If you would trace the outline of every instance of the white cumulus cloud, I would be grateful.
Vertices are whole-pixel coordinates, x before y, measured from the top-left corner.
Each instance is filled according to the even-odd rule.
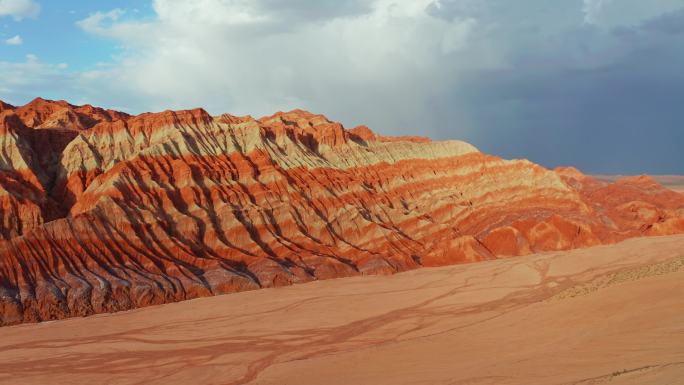
[[[33,0],[0,0],[0,17],[5,16],[10,16],[17,20],[21,20],[25,18],[35,18],[40,12],[41,8],[39,4]]]
[[[585,23],[592,24],[596,23],[603,8],[605,4],[613,0],[583,0],[583,7],[584,19]]]
[[[226,112],[259,115],[295,108],[306,108],[351,125],[364,123],[384,133],[420,133],[437,136],[449,129],[451,138],[477,134],[477,110],[456,101],[459,89],[473,88],[473,80],[486,85],[487,73],[504,74],[522,70],[540,71],[593,70],[619,62],[633,49],[618,36],[596,30],[637,23],[684,6],[684,0],[662,0],[657,3],[638,0],[581,0],[551,3],[546,0],[527,0],[518,3],[505,0],[295,0],[284,2],[276,0],[153,0],[153,17],[137,18],[134,13],[118,9],[97,12],[77,23],[86,32],[113,40],[120,49],[114,61],[80,75],[80,84],[93,88],[94,103],[125,106],[134,111],[203,106],[213,113]]]
[[[19,45],[23,44],[23,40],[21,36],[20,35],[16,35],[12,37],[5,40],[5,43],[8,45]]]
[[[119,10],[95,13],[77,24],[87,32],[114,39],[123,50],[119,61],[110,68],[99,68],[84,75],[90,80],[115,86],[114,94],[131,95],[126,101],[156,109],[204,106],[211,111],[261,115],[292,108],[305,108],[341,119],[354,116],[348,122],[373,124],[373,111],[393,109],[397,118],[392,124],[410,129],[421,123],[415,118],[425,107],[428,95],[451,86],[456,78],[449,70],[452,55],[467,49],[471,36],[476,33],[478,25],[474,18],[464,17],[447,20],[428,13],[433,0],[404,0],[342,1],[322,0],[314,5],[306,1],[279,2],[272,0],[202,0],[190,2],[169,0],[155,0],[153,6],[157,18],[150,20],[129,19]],[[120,106],[125,101],[113,101]]]
[[[27,54],[24,61],[16,62],[5,61],[0,59],[0,91],[0,99],[13,104],[23,104],[39,95],[48,98],[62,98],[64,90],[79,92],[74,87],[77,83],[78,77],[66,71],[67,66],[42,62],[36,54]]]
[[[77,25],[87,32],[97,34],[104,33],[107,31],[107,27],[104,27],[105,23],[109,23],[117,21],[119,18],[125,14],[125,11],[121,9],[114,9],[107,12],[97,12],[91,15],[84,19],[77,22]]]

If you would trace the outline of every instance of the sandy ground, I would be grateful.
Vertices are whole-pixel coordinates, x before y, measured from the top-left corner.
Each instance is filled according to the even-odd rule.
[[[0,384],[291,384],[473,384],[684,384],[684,236],[634,239],[617,245],[442,268],[426,268],[389,277],[364,277],[326,281],[195,300],[119,313],[53,322],[0,328]]]

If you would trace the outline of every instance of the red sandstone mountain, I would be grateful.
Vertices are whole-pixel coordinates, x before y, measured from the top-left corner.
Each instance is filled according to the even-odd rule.
[[[590,178],[573,169],[548,170],[525,160],[506,160],[483,154],[467,143],[456,141],[434,142],[418,137],[382,137],[363,126],[348,130],[322,116],[298,110],[257,119],[227,115],[213,117],[201,109],[130,115],[100,108],[37,99],[19,108],[0,102],[0,320],[2,325],[108,312],[197,297],[343,276],[392,273],[417,267],[459,263],[615,242],[630,237],[684,232],[684,195],[663,188],[649,177],[629,178],[610,183]]]

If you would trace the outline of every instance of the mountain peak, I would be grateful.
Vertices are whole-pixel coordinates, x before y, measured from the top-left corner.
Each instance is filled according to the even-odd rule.
[[[215,118],[202,108],[183,110],[167,110],[159,112],[147,112],[136,115],[131,115],[121,112],[93,106],[89,104],[78,106],[63,100],[52,100],[37,97],[25,105],[17,107],[0,101],[0,112],[13,111],[25,127],[37,129],[63,129],[79,131],[87,130],[102,123],[108,124],[119,122],[135,130],[152,130],[159,127],[182,124],[207,124],[215,119],[219,122],[233,124],[254,121],[275,138],[284,135],[317,150],[321,144],[331,147],[345,144],[350,139],[355,140],[389,142],[396,141],[429,142],[429,138],[415,137],[403,137],[381,136],[376,134],[366,126],[359,126],[347,131],[341,123],[332,121],[325,116],[302,109],[295,109],[288,111],[282,111],[256,119],[250,116],[241,117],[228,114],[223,114]]]
[[[333,147],[346,143],[348,134],[341,123],[337,122],[333,122],[323,115],[316,114],[300,109],[297,109],[286,112],[278,112],[270,116],[264,117],[258,120],[268,132],[268,134],[276,137],[287,136],[306,145],[310,148],[316,150],[322,145]]]
[[[349,129],[349,133],[365,141],[373,141],[377,139],[377,135],[368,127],[364,125],[360,125],[354,128],[350,130]]]
[[[236,124],[243,123],[249,121],[255,121],[255,119],[250,115],[242,116],[238,116],[227,113],[223,113],[225,114],[222,114],[218,117],[218,121],[222,123]]]
[[[28,110],[28,109],[39,110],[46,110],[53,111],[61,109],[70,108],[76,108],[64,100],[53,100],[45,99],[41,97],[36,97],[28,103],[20,108]]]
[[[6,110],[12,110],[16,108],[12,105],[0,100],[0,112],[2,112]]]
[[[293,124],[301,123],[311,126],[322,123],[332,123],[325,115],[315,114],[305,110],[299,109],[294,109],[287,112],[279,111],[271,115],[262,117],[257,120],[260,122],[266,123],[273,122],[283,122]]]

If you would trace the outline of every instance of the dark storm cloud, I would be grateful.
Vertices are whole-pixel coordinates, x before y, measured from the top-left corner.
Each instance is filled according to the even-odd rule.
[[[457,95],[447,95],[435,109],[446,112],[452,103],[467,111],[476,128],[466,134],[466,139],[478,145],[482,150],[510,158],[525,157],[551,167],[562,165],[574,165],[589,172],[612,173],[682,173],[683,162],[682,147],[684,143],[684,115],[680,104],[684,97],[684,79],[653,72],[653,68],[639,58],[615,67],[595,70],[549,71],[544,73],[511,71],[473,75],[464,85]],[[669,56],[650,51],[642,53],[655,60],[669,60]],[[450,137],[451,132],[443,131],[439,136]],[[444,123],[451,118],[442,115]]]
[[[680,34],[684,33],[684,9],[679,9],[681,10],[674,11],[648,21],[642,27],[647,30],[656,31],[671,34]]]
[[[500,25],[509,25],[532,24],[548,26],[558,26],[579,21],[583,19],[582,0],[568,0],[551,4],[546,0],[528,0],[524,1],[496,0],[440,0],[428,5],[426,11],[432,16],[449,20],[466,17],[473,17],[485,23],[492,23]]]
[[[508,30],[507,35],[488,36],[482,44],[508,45],[515,48],[507,51],[506,66],[491,70],[474,68],[462,73],[460,85],[443,94],[432,97],[433,111],[432,125],[451,128],[438,131],[439,138],[447,138],[459,133],[485,151],[508,157],[524,157],[551,167],[562,165],[575,165],[589,172],[604,173],[684,173],[684,34],[684,10],[677,10],[636,25],[607,28],[582,23],[548,34],[549,28],[532,37],[522,29]],[[463,130],[458,124],[467,124],[470,130]],[[538,26],[542,23],[532,19],[530,24]]]

